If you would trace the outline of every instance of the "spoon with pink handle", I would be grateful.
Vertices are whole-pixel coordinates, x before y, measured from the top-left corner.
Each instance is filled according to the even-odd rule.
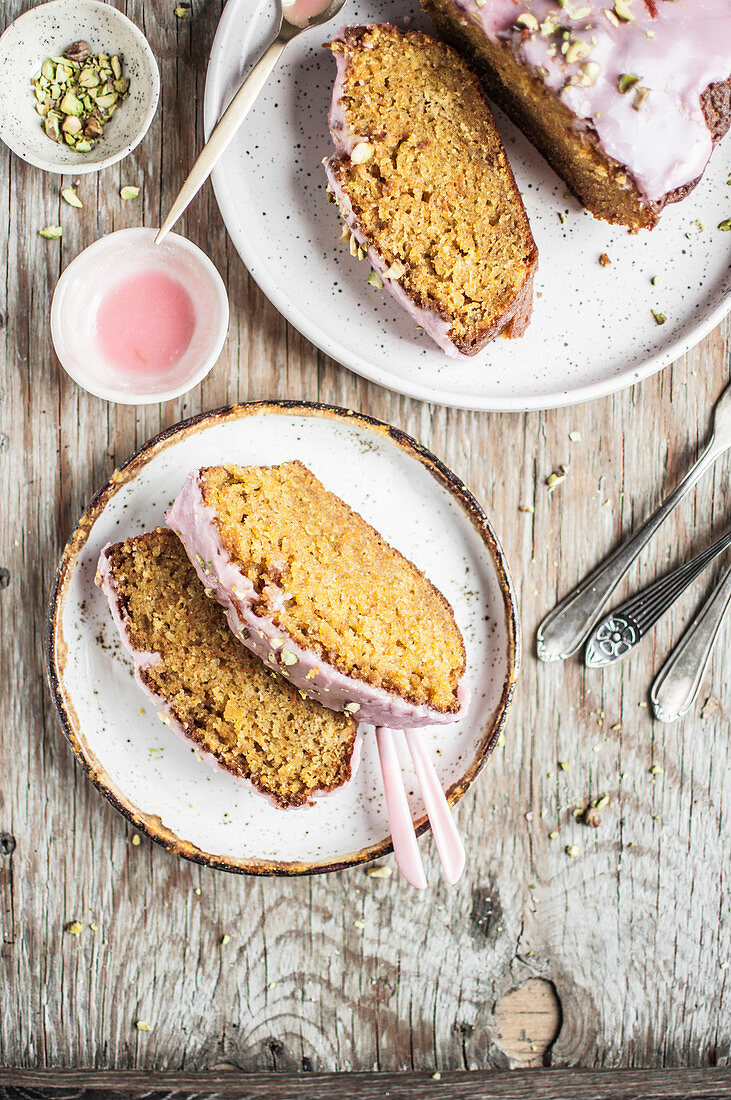
[[[287,44],[305,30],[324,24],[338,14],[346,0],[292,0],[282,4],[276,36],[259,58],[241,85],[215,127],[194,164],[155,239],[156,244],[160,244],[203,185],[235,135],[278,61]]]
[[[426,888],[426,879],[393,738],[394,731],[385,727],[377,727],[376,732],[382,775],[396,861],[403,876],[418,889]],[[465,866],[464,846],[431,759],[419,731],[407,730],[405,735],[447,882],[451,885],[457,882]]]

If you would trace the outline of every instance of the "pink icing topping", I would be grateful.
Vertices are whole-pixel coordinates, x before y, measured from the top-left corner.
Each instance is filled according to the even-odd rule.
[[[395,694],[347,675],[325,661],[316,651],[302,648],[273,618],[257,614],[253,609],[259,598],[252,582],[243,574],[222,543],[214,512],[203,500],[198,471],[193,471],[188,476],[165,520],[179,537],[203,584],[224,608],[229,626],[235,635],[269,667],[281,674],[307,695],[330,709],[350,713],[361,721],[400,729],[455,722],[462,717],[469,699],[469,692],[463,684],[458,685],[457,696],[460,708],[458,712],[446,714],[423,704],[412,703]],[[286,593],[281,593],[280,600],[286,599]]]
[[[111,612],[121,640],[133,660],[135,680],[145,695],[158,709],[158,715],[174,734],[195,750],[197,757],[215,770],[233,780],[243,787],[265,799],[276,809],[288,809],[296,807],[283,807],[269,795],[244,776],[238,775],[223,767],[215,755],[205,750],[200,744],[189,737],[186,726],[178,720],[168,700],[154,692],[142,677],[140,672],[163,660],[159,653],[138,650],[132,643],[129,632],[129,622],[121,607],[107,552],[112,544],[108,543],[101,551],[97,567],[97,583],[107,598]],[[316,790],[309,795],[310,799],[320,799],[336,793],[348,786],[355,776],[361,759],[362,739],[359,731],[355,739],[351,761],[351,776],[349,781],[336,789],[326,791]]]
[[[348,126],[346,112],[342,104],[347,61],[345,54],[341,50],[334,53],[337,69],[328,121],[332,138],[336,148],[335,154],[325,162],[325,172],[340,209],[340,214],[358,243],[366,252],[366,258],[374,270],[382,277],[384,287],[398,303],[450,358],[468,359],[450,339],[451,323],[447,321],[434,309],[425,309],[417,306],[396,279],[383,278],[389,266],[373,247],[369,246],[360,230],[349,200],[335,177],[333,166],[336,157],[342,155],[349,156],[356,144],[365,139],[353,133]],[[332,40],[342,40],[344,31],[340,31]]]
[[[563,8],[553,0],[452,0],[454,6],[482,28],[488,38],[509,40],[517,56],[555,91],[574,114],[594,129],[606,153],[628,168],[645,198],[652,201],[702,176],[713,146],[699,97],[709,84],[726,80],[731,74],[731,1],[719,0],[629,0],[630,21],[607,19],[606,10],[613,11],[613,0],[569,0]],[[569,44],[577,40],[587,45],[582,57],[568,64],[562,50],[562,27],[570,30]],[[640,78],[624,95],[619,91],[618,82],[623,73]],[[635,105],[639,88],[649,89],[638,110]],[[547,33],[546,18],[560,26],[556,33]],[[515,25],[519,16],[527,14],[529,27]],[[531,25],[530,15],[539,25]]]

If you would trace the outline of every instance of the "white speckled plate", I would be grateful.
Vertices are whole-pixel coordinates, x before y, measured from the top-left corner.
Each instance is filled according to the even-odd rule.
[[[364,724],[363,760],[352,784],[307,808],[283,811],[205,763],[164,724],[132,678],[132,662],[121,645],[104,596],[93,584],[99,552],[106,543],[146,531],[160,523],[189,469],[222,461],[273,464],[298,457],[434,581],[452,603],[467,647],[467,679],[473,697],[465,718],[454,726],[423,730],[451,803],[460,798],[492,750],[503,726],[518,670],[520,642],[515,597],[503,553],[487,518],[466,488],[437,459],[401,431],[359,415],[329,407],[283,402],[250,404],[204,415],[176,426],[146,444],[96,495],[69,541],[58,569],[49,611],[46,658],[51,689],[67,738],[96,786],[139,828],[178,854],[227,870],[266,874],[316,873],[371,859],[391,849],[373,730]],[[419,832],[428,827],[406,752],[401,752],[414,821]]]
[[[368,268],[350,256],[347,244],[341,243],[337,207],[327,204],[321,159],[332,151],[326,119],[336,65],[321,45],[331,33],[327,27],[310,31],[288,46],[281,63],[212,177],[225,224],[246,266],[275,306],[313,343],[354,371],[382,385],[417,398],[470,409],[517,410],[554,407],[604,395],[645,378],[678,357],[719,323],[731,303],[731,234],[717,230],[718,222],[731,216],[731,137],[717,147],[703,181],[687,200],[666,210],[657,229],[635,235],[595,220],[579,206],[539,154],[498,111],[497,118],[525,202],[540,254],[533,319],[525,337],[514,341],[498,339],[468,363],[448,360],[385,293],[367,285]],[[205,95],[205,122],[208,132],[247,68],[274,29],[274,0],[228,0],[211,52]],[[346,22],[381,21],[430,29],[415,0],[350,0],[331,30]],[[658,327],[651,310],[666,314],[667,322]],[[612,266],[599,266],[600,254],[608,253]]]

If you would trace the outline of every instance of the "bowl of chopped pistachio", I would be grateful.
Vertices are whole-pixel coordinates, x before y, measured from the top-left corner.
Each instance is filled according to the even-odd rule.
[[[128,18],[111,5],[97,0],[52,0],[24,12],[0,35],[0,100],[6,107],[0,114],[0,138],[23,160],[46,171],[77,174],[95,171],[121,160],[137,146],[150,126],[159,99],[159,73],[155,58],[142,32]]]

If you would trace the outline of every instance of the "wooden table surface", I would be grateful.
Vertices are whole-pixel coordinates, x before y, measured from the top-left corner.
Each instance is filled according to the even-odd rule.
[[[60,200],[61,181],[0,152],[1,289],[0,467],[3,499],[0,532],[0,619],[3,719],[0,729],[0,1066],[173,1070],[438,1071],[536,1065],[602,1067],[721,1066],[729,1064],[731,1033],[731,792],[728,663],[731,624],[724,627],[695,708],[683,722],[666,726],[653,721],[647,701],[650,682],[716,570],[661,623],[631,663],[588,672],[575,659],[557,667],[538,664],[534,651],[535,626],[548,609],[655,506],[693,459],[706,433],[712,404],[727,380],[729,328],[726,323],[671,368],[635,388],[585,406],[529,415],[468,413],[417,403],[365,382],[319,353],[283,321],[249,278],[226,235],[209,187],[190,210],[184,231],[210,254],[228,285],[232,315],[225,353],[204,384],[179,401],[140,409],[109,405],[83,392],[63,374],[50,346],[48,317],[51,294],[60,272],[81,249],[112,229],[160,222],[199,144],[206,58],[222,4],[195,0],[189,20],[176,19],[173,0],[118,2],[144,30],[160,63],[163,98],[149,135],[128,161],[80,181],[81,211]],[[256,880],[215,872],[175,858],[145,839],[136,846],[131,829],[85,778],[62,736],[43,676],[44,615],[54,569],[65,540],[95,488],[147,438],[186,416],[233,402],[278,397],[310,399],[350,407],[394,423],[423,441],[467,482],[493,519],[510,561],[522,607],[526,658],[503,744],[456,812],[468,847],[468,871],[454,889],[443,886],[431,837],[421,842],[431,885],[422,897],[398,879],[374,880],[362,870],[303,880]],[[623,595],[703,546],[728,523],[730,462],[722,459],[673,516],[634,569]],[[610,800],[595,831],[573,817],[577,802],[607,794]],[[545,478],[564,463],[567,479],[549,496]],[[46,224],[63,224],[63,240],[43,240],[37,231]],[[31,3],[9,0],[1,12],[7,24]],[[138,201],[120,201],[124,183],[141,187]],[[84,924],[78,939],[63,930],[75,918]]]

